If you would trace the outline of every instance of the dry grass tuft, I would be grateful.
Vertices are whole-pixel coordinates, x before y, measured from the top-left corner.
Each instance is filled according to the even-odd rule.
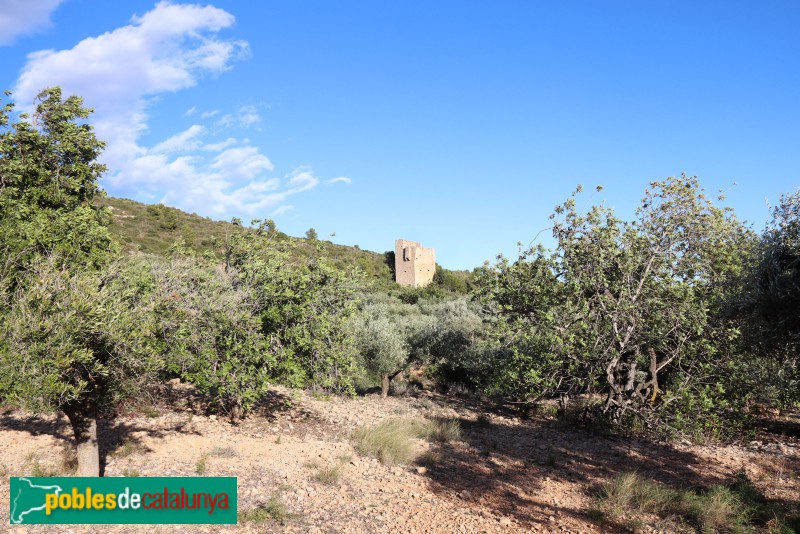
[[[384,464],[409,463],[414,457],[412,439],[420,436],[421,424],[413,419],[399,418],[385,420],[373,427],[360,427],[352,434],[352,442],[357,451],[363,455],[376,458]]]
[[[704,492],[671,489],[663,484],[646,479],[635,473],[625,473],[603,486],[599,499],[601,511],[617,518],[627,517],[630,523],[632,514],[653,514],[666,519],[674,519],[681,523],[693,525],[702,532],[746,532],[751,525],[752,505],[745,502],[739,494],[727,486],[717,485]],[[641,518],[634,517],[632,521],[641,522]]]
[[[238,521],[244,523],[263,523],[273,521],[281,525],[285,525],[293,516],[282,502],[277,497],[272,496],[267,502],[252,509],[241,511],[238,515]]]

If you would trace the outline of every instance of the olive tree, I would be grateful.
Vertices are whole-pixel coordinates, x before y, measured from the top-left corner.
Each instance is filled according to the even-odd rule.
[[[170,259],[141,258],[154,284],[150,295],[152,315],[156,325],[153,336],[158,341],[166,372],[171,376],[178,376],[191,383],[202,393],[209,396],[214,408],[237,419],[247,412],[268,389],[271,357],[266,339],[261,331],[254,294],[249,288],[238,283],[235,271],[225,269],[209,259],[174,252]]]
[[[386,316],[367,312],[361,314],[352,324],[357,348],[361,357],[362,363],[366,370],[380,377],[382,398],[387,398],[391,379],[404,368],[408,360],[408,348],[401,329],[391,320]]]
[[[0,393],[6,402],[35,411],[61,410],[68,417],[75,435],[80,476],[99,476],[100,470],[97,425],[98,414],[113,408],[120,399],[139,394],[148,388],[150,380],[161,368],[161,360],[151,344],[153,323],[135,288],[134,279],[123,264],[110,265],[102,274],[96,271],[66,268],[56,257],[47,257],[36,261],[31,265],[15,291],[9,295],[0,332],[3,338],[0,348]]]

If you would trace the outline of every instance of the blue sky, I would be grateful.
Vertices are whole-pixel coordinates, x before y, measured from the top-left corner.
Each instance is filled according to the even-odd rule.
[[[527,244],[538,235],[548,245],[548,214],[580,184],[586,185],[585,204],[605,201],[630,217],[648,182],[684,172],[697,176],[709,192],[725,189],[728,204],[759,230],[769,217],[768,206],[800,185],[800,2],[595,2],[472,1],[334,2],[295,0],[194,4],[91,0],[0,0],[0,85],[13,90],[19,109],[29,108],[38,90],[57,83],[96,109],[95,130],[109,143],[104,158],[110,170],[102,182],[109,194],[171,205],[212,218],[273,218],[282,231],[301,236],[310,226],[336,242],[381,252],[393,248],[394,238],[412,239],[437,249],[437,262],[448,268],[473,268],[501,252],[513,257],[519,240]]]

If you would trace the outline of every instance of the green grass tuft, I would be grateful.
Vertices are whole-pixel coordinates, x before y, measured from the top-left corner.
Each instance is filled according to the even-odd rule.
[[[326,485],[333,485],[338,484],[343,474],[344,468],[341,464],[336,464],[336,465],[324,467],[320,467],[315,476],[316,481]]]
[[[460,441],[462,436],[461,426],[458,420],[450,419],[434,419],[425,423],[422,432],[422,437],[430,441],[434,441],[444,443],[448,443],[452,441]]]
[[[56,476],[59,474],[56,469],[51,466],[42,464],[37,454],[33,452],[26,455],[25,468],[25,472],[30,474],[30,476],[37,477],[49,477]]]
[[[373,427],[360,427],[353,433],[352,441],[357,451],[363,455],[376,458],[384,464],[407,463],[414,458],[412,439],[419,436],[421,428],[420,422],[403,418],[395,418],[386,420]]]
[[[202,475],[206,474],[208,467],[208,457],[209,457],[208,453],[203,453],[198,460],[195,467],[195,471],[197,475]]]
[[[136,454],[140,454],[147,452],[147,448],[139,442],[135,440],[125,440],[117,445],[111,452],[110,454],[115,457],[122,458]]]
[[[635,523],[646,523],[645,519],[636,514],[652,514],[668,520],[676,520],[683,524],[692,526],[702,532],[751,532],[757,527],[764,532],[790,532],[793,518],[785,506],[768,502],[744,475],[740,475],[731,485],[716,485],[705,491],[697,491],[690,489],[673,489],[661,483],[644,478],[635,473],[625,473],[604,485],[598,498],[598,506],[590,510],[590,514],[599,522],[605,522],[606,517],[617,519],[624,518],[629,526]]]
[[[294,516],[288,510],[286,506],[276,497],[272,496],[266,503],[255,508],[238,512],[238,521],[244,523],[263,523],[271,521],[277,522],[281,525],[285,525]]]
[[[385,464],[406,464],[415,459],[413,439],[420,438],[441,443],[445,443],[462,439],[460,423],[456,420],[448,419],[435,419],[428,421],[422,421],[406,418],[394,418],[385,420],[373,427],[359,427],[353,434],[351,439],[357,451],[363,455],[376,458]]]

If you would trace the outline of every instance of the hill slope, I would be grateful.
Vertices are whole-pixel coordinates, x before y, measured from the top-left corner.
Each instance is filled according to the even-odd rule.
[[[198,253],[210,250],[218,254],[222,253],[226,235],[232,231],[232,223],[214,220],[194,214],[189,214],[178,209],[160,205],[148,205],[129,199],[105,197],[99,203],[110,208],[113,215],[111,230],[121,243],[124,250],[136,250],[153,255],[165,255],[174,244],[182,240],[188,248]],[[288,245],[291,255],[298,259],[315,254],[322,254],[338,269],[360,268],[366,275],[367,279],[379,287],[388,288],[394,286],[393,273],[390,265],[393,261],[393,252],[378,253],[348,246],[335,244],[329,241],[317,241],[294,237],[278,232],[278,240]],[[469,273],[465,271],[450,271],[437,267],[438,281],[449,289],[459,292],[466,290]]]

